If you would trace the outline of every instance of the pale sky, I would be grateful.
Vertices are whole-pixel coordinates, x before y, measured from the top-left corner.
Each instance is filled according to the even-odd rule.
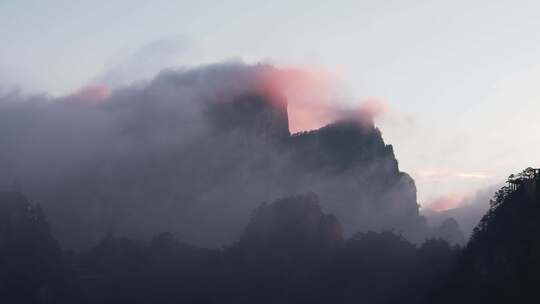
[[[314,66],[336,71],[347,85],[356,101],[376,97],[386,101],[392,110],[378,122],[385,140],[393,145],[401,168],[416,179],[419,192],[419,203],[424,205],[437,196],[469,193],[501,181],[509,174],[525,167],[540,165],[540,72],[540,1],[460,1],[381,0],[367,1],[164,1],[146,1],[0,0],[0,87],[7,89],[17,86],[26,92],[44,92],[56,96],[70,93],[89,83],[107,81],[114,84],[150,77],[162,68],[173,66],[192,66],[236,58],[249,63],[270,62],[280,66]]]

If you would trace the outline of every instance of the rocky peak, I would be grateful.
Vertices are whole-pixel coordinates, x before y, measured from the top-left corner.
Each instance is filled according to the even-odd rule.
[[[323,168],[327,166],[344,169],[355,167],[357,165],[364,165],[374,161],[387,160],[384,171],[391,171],[396,174],[398,173],[397,162],[395,158],[392,146],[384,143],[381,133],[376,127],[367,127],[354,121],[349,121],[345,120],[330,124],[317,130],[307,132],[303,132],[292,135],[289,140],[292,150],[297,152],[301,156],[299,161],[314,167]]]

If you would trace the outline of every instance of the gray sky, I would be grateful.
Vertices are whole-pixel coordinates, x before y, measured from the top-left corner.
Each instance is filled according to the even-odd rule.
[[[351,97],[347,102],[355,103],[373,97],[385,100],[392,110],[378,121],[386,141],[393,144],[402,169],[412,174],[419,188],[419,203],[424,204],[441,195],[461,195],[498,182],[511,173],[524,167],[540,165],[540,123],[536,116],[540,111],[540,22],[538,1],[419,1],[314,1],[154,1],[0,0],[0,87],[7,89],[18,86],[27,92],[46,92],[56,96],[70,93],[87,84],[103,82],[116,85],[150,77],[162,68],[173,66],[189,66],[235,58],[251,63],[262,61],[282,66],[308,66],[334,71],[344,83]]]

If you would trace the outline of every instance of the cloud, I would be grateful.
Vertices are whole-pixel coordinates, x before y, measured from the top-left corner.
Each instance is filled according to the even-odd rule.
[[[343,85],[339,76],[333,72],[319,68],[302,66],[304,67],[289,67],[281,69],[277,72],[274,70],[269,70],[263,76],[262,83],[267,86],[270,91],[279,92],[287,97],[288,103],[290,122],[290,129],[292,133],[316,129],[340,118],[344,106],[350,97],[343,95]]]
[[[465,196],[462,194],[454,193],[434,198],[425,203],[426,208],[431,209],[435,211],[444,211],[455,208],[459,207],[463,204],[465,200]]]
[[[448,168],[440,167],[433,167],[435,168],[420,169],[413,172],[414,176],[420,179],[436,180],[453,179],[451,178],[458,179],[483,180],[493,178],[490,174],[483,172],[469,171],[454,171]]]
[[[456,174],[455,172],[455,176],[459,178],[470,179],[478,179],[482,180],[491,178],[491,176],[485,173],[481,172],[457,172]]]
[[[372,127],[375,120],[381,117],[390,111],[389,105],[380,98],[369,98],[360,102],[354,101],[354,97],[348,94],[341,76],[332,71],[315,67],[305,66],[301,67],[289,67],[277,70],[269,70],[264,75],[261,80],[268,89],[285,95],[288,101],[289,117],[289,125],[292,133],[317,129],[336,120],[353,120],[367,127]]]
[[[372,120],[388,112],[389,110],[389,105],[380,99],[376,98],[372,98],[367,100],[360,106],[359,111],[361,116],[365,116]]]
[[[72,97],[76,100],[80,102],[102,102],[110,98],[112,94],[111,88],[105,85],[88,85],[90,86],[85,86],[78,90]]]
[[[496,191],[502,187],[502,184],[494,184],[471,192],[459,193],[452,193],[445,195],[434,197],[428,199],[421,211],[431,225],[440,225],[446,218],[453,218],[457,220],[466,237],[470,236],[474,228],[479,222],[482,217],[488,210],[490,201],[493,197]]]
[[[9,185],[16,179],[31,199],[41,202],[50,218],[56,234],[68,246],[81,246],[95,241],[108,232],[142,237],[161,231],[173,231],[183,240],[204,246],[224,245],[236,239],[255,207],[262,201],[312,191],[319,195],[326,211],[337,216],[348,235],[360,230],[407,229],[414,225],[416,234],[421,232],[414,182],[408,175],[399,172],[392,148],[386,145],[375,128],[365,128],[365,134],[358,134],[356,126],[346,123],[324,129],[324,135],[309,133],[290,136],[289,127],[305,130],[319,127],[336,119],[351,117],[363,119],[361,113],[371,120],[385,111],[386,105],[376,101],[367,102],[361,109],[351,109],[340,104],[339,78],[318,69],[282,68],[262,64],[248,65],[241,62],[225,62],[205,66],[164,70],[151,80],[118,87],[106,85],[89,85],[72,94],[57,98],[43,96],[25,97],[15,93],[0,99],[0,147],[0,184]],[[326,145],[324,139],[337,140],[337,144]],[[360,144],[350,146],[350,136]],[[354,162],[354,157],[364,157],[361,162]]]
[[[121,85],[125,85],[151,77],[163,69],[178,66],[191,56],[195,49],[193,42],[186,37],[182,36],[174,36],[153,40],[136,49],[120,51],[114,56],[110,58],[106,64],[105,70],[89,82],[92,84],[103,84],[116,87]]]

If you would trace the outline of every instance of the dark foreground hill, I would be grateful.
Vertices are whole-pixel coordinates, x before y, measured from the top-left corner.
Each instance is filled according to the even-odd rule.
[[[102,304],[137,303],[390,303],[419,303],[428,291],[439,287],[453,267],[460,249],[442,240],[431,240],[418,247],[392,232],[374,232],[360,233],[349,239],[344,239],[340,224],[335,217],[322,212],[317,198],[314,194],[298,195],[262,205],[254,212],[239,241],[228,247],[220,249],[202,249],[177,241],[171,233],[160,233],[147,242],[109,235],[87,250],[80,252],[61,252],[51,235],[44,219],[36,207],[28,203],[22,195],[0,195],[0,250],[0,303],[98,303]]]
[[[54,291],[56,297],[63,298],[68,285],[67,272],[59,244],[51,235],[49,226],[40,207],[30,204],[23,195],[17,192],[0,192],[0,303],[42,303],[38,301],[48,297]]]
[[[538,302],[538,276],[540,268],[540,176],[537,170],[529,168],[516,176],[511,176],[508,185],[499,190],[491,203],[491,207],[474,231],[472,238],[464,249],[452,277],[444,288],[433,294],[430,303],[533,303]]]
[[[157,234],[149,242],[109,235],[87,250],[76,252],[62,250],[52,234],[41,208],[30,203],[24,196],[17,192],[0,193],[0,303],[86,303],[91,304],[148,303],[408,303],[531,303],[537,300],[537,274],[540,270],[540,208],[538,171],[529,169],[510,180],[515,183],[503,188],[497,193],[490,209],[476,228],[472,238],[463,250],[440,239],[427,240],[419,247],[394,232],[360,232],[349,238],[344,237],[338,219],[321,211],[318,197],[312,193],[284,198],[256,208],[238,240],[231,245],[220,249],[202,249],[179,241],[169,232]]]

